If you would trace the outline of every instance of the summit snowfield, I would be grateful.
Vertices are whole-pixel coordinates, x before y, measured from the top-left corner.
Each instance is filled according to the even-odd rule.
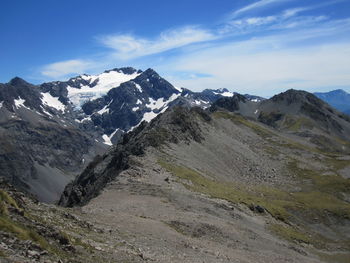
[[[58,81],[42,84],[40,88],[44,94],[49,94],[53,97],[44,97],[46,103],[52,102],[50,106],[63,111],[62,105],[56,102],[64,103],[66,114],[74,117],[74,121],[84,127],[88,126],[91,129],[97,129],[100,134],[101,142],[111,145],[118,140],[122,134],[131,130],[138,126],[143,121],[149,122],[158,115],[166,110],[173,105],[178,104],[186,105],[189,107],[198,106],[204,108],[209,107],[211,103],[221,97],[232,97],[235,93],[231,92],[226,89],[208,90],[201,92],[195,92],[182,88],[176,87],[161,77],[152,68],[145,71],[139,70],[129,67],[111,69],[97,75],[88,75],[84,74],[70,79],[67,81]]]
[[[94,100],[106,95],[108,91],[119,86],[123,83],[131,80],[135,78],[141,74],[137,72],[133,72],[132,74],[127,74],[122,71],[112,71],[107,71],[98,75],[87,75],[85,74],[71,80],[75,82],[79,83],[78,86],[68,86],[67,89],[68,93],[68,97],[70,101],[75,107],[79,109],[86,102],[90,100]],[[86,85],[83,84],[82,80],[86,81]]]

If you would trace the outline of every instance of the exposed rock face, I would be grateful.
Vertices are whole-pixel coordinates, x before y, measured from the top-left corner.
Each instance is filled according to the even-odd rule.
[[[67,206],[81,205],[85,204],[99,193],[106,185],[120,174],[120,172],[129,168],[129,156],[132,155],[138,156],[143,154],[146,148],[151,147],[157,147],[167,142],[176,143],[180,141],[196,141],[200,142],[202,140],[201,131],[198,124],[198,118],[210,121],[210,117],[201,108],[194,108],[190,109],[181,107],[175,107],[156,118],[149,124],[145,122],[141,123],[135,130],[123,136],[122,140],[106,154],[102,157],[98,157],[85,169],[83,173],[67,186],[59,202],[60,205]]]
[[[317,129],[309,131],[312,137],[303,136],[298,129],[290,130],[280,124],[289,108],[290,116],[312,119],[302,110],[302,105],[318,105],[322,113],[329,106],[321,104],[311,95],[295,91],[290,91],[266,102],[256,103],[239,96],[220,100],[216,109],[204,110],[199,108],[175,107],[159,115],[149,123],[144,122],[127,135],[104,156],[97,159],[71,184],[67,186],[59,204],[66,206],[83,206],[79,209],[93,216],[95,221],[127,230],[134,238],[132,242],[150,247],[153,252],[146,255],[159,261],[170,256],[176,258],[172,249],[179,239],[185,238],[189,247],[207,244],[219,251],[223,262],[231,262],[237,259],[237,250],[250,255],[251,262],[260,262],[262,251],[273,250],[268,256],[264,254],[264,262],[287,262],[292,259],[284,253],[297,252],[298,262],[318,262],[318,258],[303,249],[303,244],[314,248],[327,247],[330,253],[347,253],[349,236],[341,234],[345,226],[349,226],[350,207],[348,201],[349,183],[343,173],[349,166],[347,152],[343,150],[334,154],[333,148],[319,150],[318,142],[309,140],[322,130],[324,123],[316,120]],[[276,114],[269,119],[270,123],[259,121],[259,113],[253,119],[246,107],[254,105],[254,111],[273,109]],[[349,134],[342,141],[335,130],[326,137],[335,145],[339,139],[344,147],[350,142]],[[194,253],[205,262],[209,260],[199,250]],[[276,249],[281,239],[293,241]],[[276,244],[272,235],[280,238]],[[249,251],[242,244],[249,244]],[[159,251],[159,245],[166,248]],[[232,256],[232,246],[235,250]]]
[[[277,129],[283,129],[281,122],[285,122],[287,117],[291,116],[296,119],[303,116],[314,123],[315,131],[306,135],[296,129],[295,134],[304,138],[309,137],[311,142],[321,147],[325,147],[334,142],[333,147],[328,150],[345,152],[349,151],[349,144],[338,142],[335,137],[350,141],[349,134],[342,131],[350,131],[350,122],[342,118],[346,116],[338,113],[328,105],[309,93],[301,91],[289,90],[270,99],[257,103],[249,101],[244,96],[237,94],[232,97],[218,99],[207,112],[199,108],[175,107],[160,115],[147,125],[145,121],[133,131],[125,135],[121,141],[105,155],[97,159],[79,176],[65,190],[60,201],[60,205],[69,206],[85,204],[92,198],[96,196],[105,185],[116,177],[122,171],[129,167],[128,160],[130,155],[142,155],[147,147],[157,147],[165,143],[178,143],[182,141],[193,141],[200,142],[203,138],[198,121],[210,122],[211,116],[207,113],[222,110],[238,113],[242,116],[251,117],[246,108],[250,105],[254,105],[256,114],[254,119]],[[325,135],[319,133],[325,131]]]
[[[34,194],[42,201],[52,202],[58,199],[65,186],[75,175],[80,172],[96,153],[104,152],[105,146],[94,141],[93,135],[82,131],[70,118],[65,117],[64,112],[58,109],[59,102],[52,107],[47,105],[43,94],[38,87],[30,84],[19,78],[15,78],[6,84],[0,84],[0,100],[1,104],[0,111],[0,176],[5,178],[13,184]]]
[[[213,111],[215,111],[220,108],[227,110],[232,112],[239,111],[240,107],[239,108],[240,103],[246,103],[247,101],[246,97],[243,96],[239,94],[236,94],[232,97],[226,97],[220,98],[213,103],[210,110]]]
[[[346,139],[350,131],[350,118],[346,115],[337,111],[329,105],[312,94],[304,91],[289,90],[277,95],[268,100],[261,102],[258,108],[259,112],[258,119],[263,122],[271,126],[282,129],[291,129],[297,132],[300,130],[307,129],[308,131],[318,135],[327,136],[337,136]]]

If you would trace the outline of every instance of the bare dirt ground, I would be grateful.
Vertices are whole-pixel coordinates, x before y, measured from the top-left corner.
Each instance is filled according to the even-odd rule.
[[[22,255],[10,255],[11,251],[24,251],[11,245],[12,237],[0,239],[0,252],[4,251],[6,262],[67,262],[71,263],[128,262],[216,262],[238,263],[303,262],[307,263],[326,262],[348,263],[350,257],[348,249],[350,240],[349,205],[350,196],[348,186],[349,156],[334,156],[317,150],[310,144],[289,134],[284,134],[259,124],[246,122],[237,124],[237,115],[234,120],[226,118],[214,118],[212,123],[200,126],[205,139],[199,143],[182,141],[177,144],[166,144],[157,149],[149,147],[145,154],[129,160],[130,168],[122,172],[102,190],[98,196],[82,207],[66,208],[42,204],[31,204],[28,213],[41,222],[43,227],[50,226],[66,234],[68,245],[53,258],[46,255],[28,258],[28,250]]]
[[[267,230],[267,226],[275,220],[269,215],[259,215],[251,211],[245,206],[238,205],[222,200],[210,198],[204,195],[187,190],[175,177],[157,164],[157,157],[152,152],[148,152],[146,156],[135,160],[140,168],[136,170],[132,169],[124,172],[119,178],[112,183],[96,198],[82,208],[82,213],[86,214],[92,222],[102,228],[111,229],[137,250],[143,260],[155,262],[310,262],[320,262],[300,246],[283,241],[274,236]]]

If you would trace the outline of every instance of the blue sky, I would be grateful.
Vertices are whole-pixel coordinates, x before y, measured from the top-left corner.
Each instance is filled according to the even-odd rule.
[[[36,83],[53,80],[64,80],[83,73],[95,74],[111,68],[129,66],[142,69],[153,68],[175,85],[199,91],[205,88],[226,88],[232,91],[268,96],[292,88],[314,91],[325,91],[341,87],[350,93],[350,0],[222,0],[218,1],[200,0],[179,0],[175,1],[145,0],[124,1],[114,0],[85,1],[79,0],[2,0],[0,22],[0,82],[6,82],[14,76],[20,76],[31,82]]]

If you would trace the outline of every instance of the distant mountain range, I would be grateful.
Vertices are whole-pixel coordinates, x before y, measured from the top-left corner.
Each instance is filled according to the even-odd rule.
[[[240,114],[277,126],[285,124],[277,119],[281,112],[287,116],[288,112],[282,107],[276,115],[274,103],[261,97],[247,94],[243,95],[224,89],[207,89],[197,93],[184,88],[175,87],[151,68],[144,71],[128,67],[109,70],[97,75],[88,75],[84,74],[65,81],[57,81],[33,85],[20,78],[16,77],[6,84],[0,84],[0,176],[7,178],[10,182],[38,196],[40,200],[51,202],[57,200],[66,184],[82,171],[91,160],[98,154],[103,154],[108,147],[116,143],[124,134],[137,128],[143,121],[149,122],[168,109],[178,105],[188,108],[197,106],[203,109],[210,108],[214,102],[221,99],[225,106],[225,98],[233,98],[237,105],[232,105],[232,109],[243,102],[239,109]],[[339,90],[323,94],[319,93],[315,94],[335,107],[345,112],[349,111],[350,95],[343,91]],[[261,114],[259,109],[263,106],[271,112],[266,116]]]
[[[196,92],[174,86],[151,69],[144,71],[128,68],[120,68],[106,71],[98,75],[81,75],[64,82],[56,81],[35,86],[17,77],[0,87],[0,262],[11,262],[85,262],[101,261],[108,262],[169,262],[235,262],[242,259],[251,262],[321,262],[319,256],[323,254],[330,258],[329,262],[345,262],[349,257],[350,239],[347,228],[350,224],[350,163],[350,117],[309,92],[290,89],[267,99],[247,94],[243,95],[223,89],[207,90]],[[41,201],[60,205],[38,203],[18,189],[34,195]],[[345,99],[344,93],[335,102]]]
[[[56,81],[37,85],[33,85],[18,77],[13,78],[9,83],[0,85],[0,176],[7,178],[10,182],[36,195],[40,200],[51,202],[58,199],[65,185],[89,163],[97,154],[101,154],[125,133],[137,127],[144,121],[148,122],[174,105],[182,105],[186,107],[198,106],[206,109],[218,98],[235,95],[226,89],[210,90],[195,92],[182,88],[175,87],[151,69],[143,71],[127,67],[109,70],[97,75],[82,75],[72,78],[67,81]],[[263,98],[247,95],[248,99],[257,102]]]
[[[350,115],[350,94],[345,91],[341,89],[337,89],[329,92],[323,92],[325,93],[317,92],[313,94],[317,96],[317,97],[325,101],[332,106],[340,111],[341,111]]]

